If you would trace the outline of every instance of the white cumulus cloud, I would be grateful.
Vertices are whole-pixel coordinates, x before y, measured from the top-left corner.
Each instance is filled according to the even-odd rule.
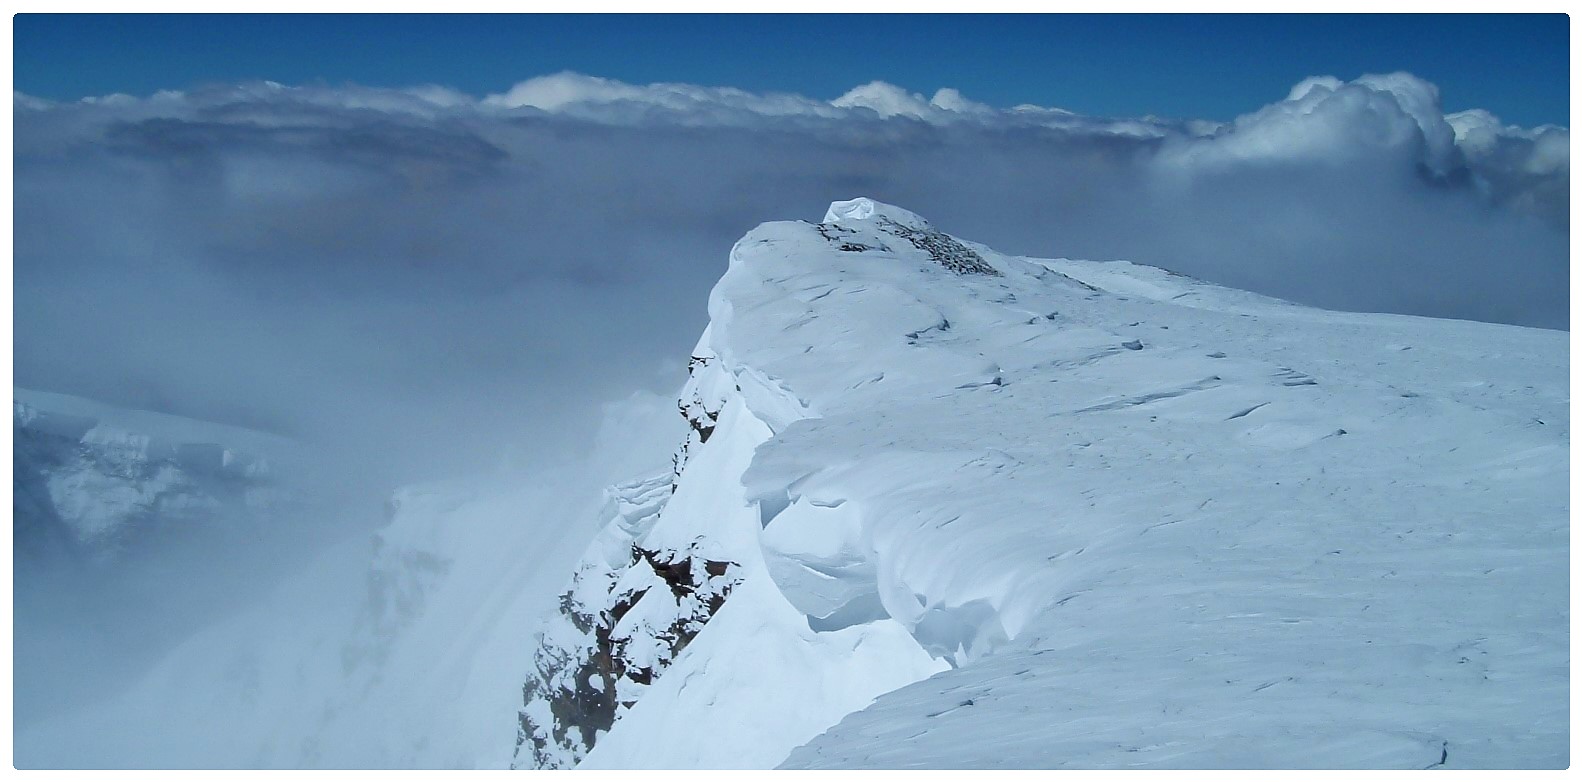
[[[705,319],[705,297],[735,239],[761,220],[818,217],[829,202],[861,192],[915,210],[946,230],[1030,255],[1129,259],[1317,305],[1564,327],[1568,314],[1569,137],[1565,127],[1516,128],[1475,109],[1444,114],[1436,88],[1412,75],[1309,78],[1264,108],[1227,123],[1186,119],[1086,117],[1052,107],[990,107],[947,87],[925,95],[875,81],[833,99],[674,83],[639,85],[567,72],[529,79],[498,95],[476,97],[435,84],[403,89],[250,83],[62,102],[14,93],[15,373],[19,383],[200,417],[376,445],[351,457],[371,471],[408,481],[444,462],[459,472],[489,464],[511,443],[567,437],[576,411],[643,383],[661,394]]]

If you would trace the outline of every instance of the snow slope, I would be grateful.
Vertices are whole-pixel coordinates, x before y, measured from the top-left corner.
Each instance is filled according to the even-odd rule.
[[[18,736],[17,761],[21,767],[156,768],[455,768],[503,766],[510,760],[519,668],[511,663],[531,641],[532,617],[550,608],[531,599],[552,594],[554,580],[533,589],[537,567],[567,566],[586,532],[587,522],[564,526],[573,548],[556,557],[566,541],[555,534],[556,522],[588,515],[585,506],[557,499],[556,487],[536,486],[511,490],[497,485],[464,483],[402,491],[391,525],[378,535],[371,555],[366,540],[343,543],[316,560],[311,570],[285,583],[258,606],[198,633],[123,696],[53,720]]]
[[[523,674],[539,618],[553,609],[555,591],[608,510],[601,487],[627,473],[658,468],[682,427],[655,395],[638,395],[607,408],[603,429],[584,455],[568,454],[560,470],[531,476],[505,475],[406,487],[389,500],[389,522],[372,537],[360,536],[331,547],[251,606],[194,634],[128,688],[81,708],[17,729],[15,761],[23,768],[504,768],[511,762]]]
[[[1131,264],[1013,258],[945,234],[919,215],[868,199],[834,203],[821,223],[775,222],[757,227],[733,247],[677,405],[636,399],[613,411],[591,456],[552,474],[412,487],[397,494],[371,553],[363,540],[339,546],[255,607],[194,636],[127,691],[17,731],[19,767],[569,767],[593,768],[1060,767],[1552,767],[1568,765],[1568,351],[1563,333],[1457,321],[1320,311]]]
[[[949,236],[907,210],[861,198],[832,205],[822,223],[768,222],[741,239],[710,299],[711,323],[697,349],[681,409],[693,426],[666,503],[604,552],[608,587],[574,593],[586,619],[615,629],[544,635],[554,654],[650,664],[640,682],[606,680],[617,701],[613,724],[562,747],[552,764],[597,767],[1264,767],[1564,767],[1567,763],[1568,352],[1564,333],[1475,323],[1314,310],[1130,264],[1013,258]],[[718,609],[695,615],[682,648],[633,662],[626,612],[660,594],[622,544],[679,557],[694,550],[736,567],[737,581]],[[529,688],[523,731],[576,728],[575,692],[546,695]],[[643,609],[649,628],[674,619],[679,597]]]
[[[169,651],[175,638],[232,609],[261,581],[282,570],[282,549],[306,550],[324,534],[318,521],[329,499],[312,480],[303,449],[290,440],[246,429],[143,411],[121,409],[73,396],[16,388],[13,400],[13,609],[16,719],[20,725],[103,697],[105,691]]]

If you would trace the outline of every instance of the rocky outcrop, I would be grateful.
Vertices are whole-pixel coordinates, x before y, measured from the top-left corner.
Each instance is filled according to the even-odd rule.
[[[880,216],[877,221],[882,230],[907,240],[916,248],[927,252],[934,261],[950,271],[960,274],[976,274],[990,276],[1003,276],[987,262],[979,254],[952,237],[928,227],[920,227],[903,224],[891,219]]]
[[[514,766],[526,768],[568,768],[577,764],[685,649],[723,605],[743,577],[740,563],[709,553],[719,550],[700,535],[683,545],[650,544],[647,540],[680,482],[687,464],[715,434],[725,402],[713,355],[693,356],[688,368],[692,378],[677,404],[690,429],[673,456],[673,473],[608,489],[603,531],[578,566],[569,585],[559,598],[559,610],[543,631],[524,685]]]
[[[649,684],[680,654],[724,603],[739,579],[737,563],[706,559],[694,549],[683,551],[650,550],[633,544],[627,566],[622,570],[581,569],[560,600],[560,617],[581,639],[573,644],[545,642],[535,655],[534,668],[524,686],[516,766],[539,768],[566,768],[578,762],[614,724],[622,710],[630,708]]]
[[[708,384],[698,382],[702,372],[718,359],[712,356],[694,356],[690,358],[688,366],[689,377],[693,378],[677,403],[681,415],[687,423],[690,431],[672,456],[673,475],[671,487],[673,492],[684,466],[694,449],[706,443],[715,431],[724,402],[718,393],[709,394]]]
[[[739,588],[757,618],[733,622],[769,621],[763,632],[723,629],[722,644],[741,636],[781,638],[791,648],[808,650],[802,664],[843,670],[842,676],[884,657],[890,669],[809,701],[807,718],[796,724],[804,739],[875,694],[927,675],[941,666],[888,615],[879,598],[873,569],[861,541],[846,541],[857,517],[799,502],[793,520],[764,529],[798,492],[783,486],[780,503],[744,494],[743,475],[758,445],[778,430],[817,413],[778,379],[715,349],[740,339],[726,333],[737,321],[725,310],[715,313],[719,290],[710,305],[714,320],[688,361],[689,379],[676,404],[689,429],[674,453],[672,474],[611,489],[603,531],[579,564],[554,616],[543,629],[524,685],[514,766],[563,769],[580,764],[674,664],[691,665],[681,655]],[[905,210],[862,199],[832,206],[830,214],[810,230],[835,252],[913,259],[959,275],[1000,276],[1000,272],[975,251]],[[792,292],[790,301],[816,300],[827,292]],[[829,532],[831,538],[803,539],[815,528]]]

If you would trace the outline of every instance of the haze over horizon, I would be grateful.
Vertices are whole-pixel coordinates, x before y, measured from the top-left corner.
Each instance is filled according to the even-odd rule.
[[[529,16],[20,15],[13,18],[13,305],[16,739],[39,765],[482,765],[578,763],[593,739],[565,740],[565,705],[523,693],[536,659],[572,660],[605,642],[562,596],[569,578],[588,616],[617,617],[649,593],[619,696],[653,681],[732,589],[746,608],[692,648],[717,666],[674,705],[752,750],[667,733],[663,695],[602,756],[627,763],[775,762],[876,696],[882,708],[791,758],[804,765],[885,762],[869,726],[909,742],[919,721],[960,709],[926,677],[984,651],[1064,636],[1073,616],[1175,666],[1174,622],[1212,602],[1218,614],[1191,628],[1215,661],[1253,618],[1285,652],[1200,681],[1199,704],[1242,704],[1221,683],[1248,683],[1263,704],[1319,702],[1328,685],[1283,679],[1282,662],[1410,624],[1384,666],[1353,660],[1358,676],[1449,676],[1476,696],[1485,647],[1445,613],[1460,606],[1543,643],[1492,643],[1495,671],[1545,709],[1543,741],[1466,722],[1447,739],[1413,700],[1366,735],[1333,734],[1399,766],[1442,758],[1562,760],[1553,657],[1565,648],[1562,514],[1570,308],[1569,17],[1560,15]],[[760,652],[797,669],[774,681],[787,724],[766,723],[754,694]],[[1237,718],[1222,745],[1323,762],[1326,750],[1238,740],[1277,723]],[[1137,692],[1108,714],[1138,746],[1156,710]],[[540,697],[588,672],[539,669]],[[559,648],[532,635],[561,600]],[[1032,691],[995,683],[1005,718]],[[1338,625],[1280,624],[1320,605]],[[1264,581],[1305,585],[1263,607]],[[986,744],[970,729],[934,756]],[[1480,587],[1494,570],[1515,580],[1508,594]],[[1155,571],[1213,598],[1145,582]],[[1385,605],[1440,623],[1395,623]],[[1037,741],[1002,756],[1038,763]],[[1096,662],[1119,684],[1148,680]],[[1454,589],[1419,586],[1454,571]]]
[[[527,411],[618,398],[636,388],[668,394],[703,316],[703,301],[732,241],[758,222],[812,214],[828,201],[865,193],[935,215],[948,229],[1030,255],[1130,260],[1316,306],[1564,327],[1568,318],[1568,130],[1509,126],[1483,111],[1446,112],[1436,85],[1409,75],[1303,79],[1232,122],[1086,117],[1055,107],[993,107],[947,84],[920,94],[883,82],[857,84],[834,100],[677,83],[639,84],[562,71],[478,97],[437,86],[398,89],[248,83],[59,103],[16,94],[16,383],[352,447],[414,438],[426,447],[382,447],[365,468],[396,481],[473,472],[507,461],[531,462],[588,436],[590,415],[545,417]],[[566,383],[596,390],[573,401],[551,400]],[[525,440],[559,445],[523,451]]]

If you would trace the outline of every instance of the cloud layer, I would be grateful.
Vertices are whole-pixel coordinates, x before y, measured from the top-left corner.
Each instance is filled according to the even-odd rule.
[[[829,201],[864,194],[907,206],[957,234],[1029,255],[1131,260],[1321,306],[1564,327],[1568,318],[1568,129],[1507,127],[1484,111],[1443,112],[1434,86],[1407,74],[1306,80],[1264,109],[1229,122],[1080,116],[1052,107],[991,108],[947,88],[927,97],[875,81],[831,101],[683,84],[636,85],[562,72],[481,98],[434,86],[400,90],[263,83],[56,103],[15,95],[15,369],[18,383],[316,439],[340,450],[350,471],[373,486],[547,458],[584,440],[594,404],[637,387],[669,392],[705,319],[705,299],[734,239],[764,219],[817,219]]]

